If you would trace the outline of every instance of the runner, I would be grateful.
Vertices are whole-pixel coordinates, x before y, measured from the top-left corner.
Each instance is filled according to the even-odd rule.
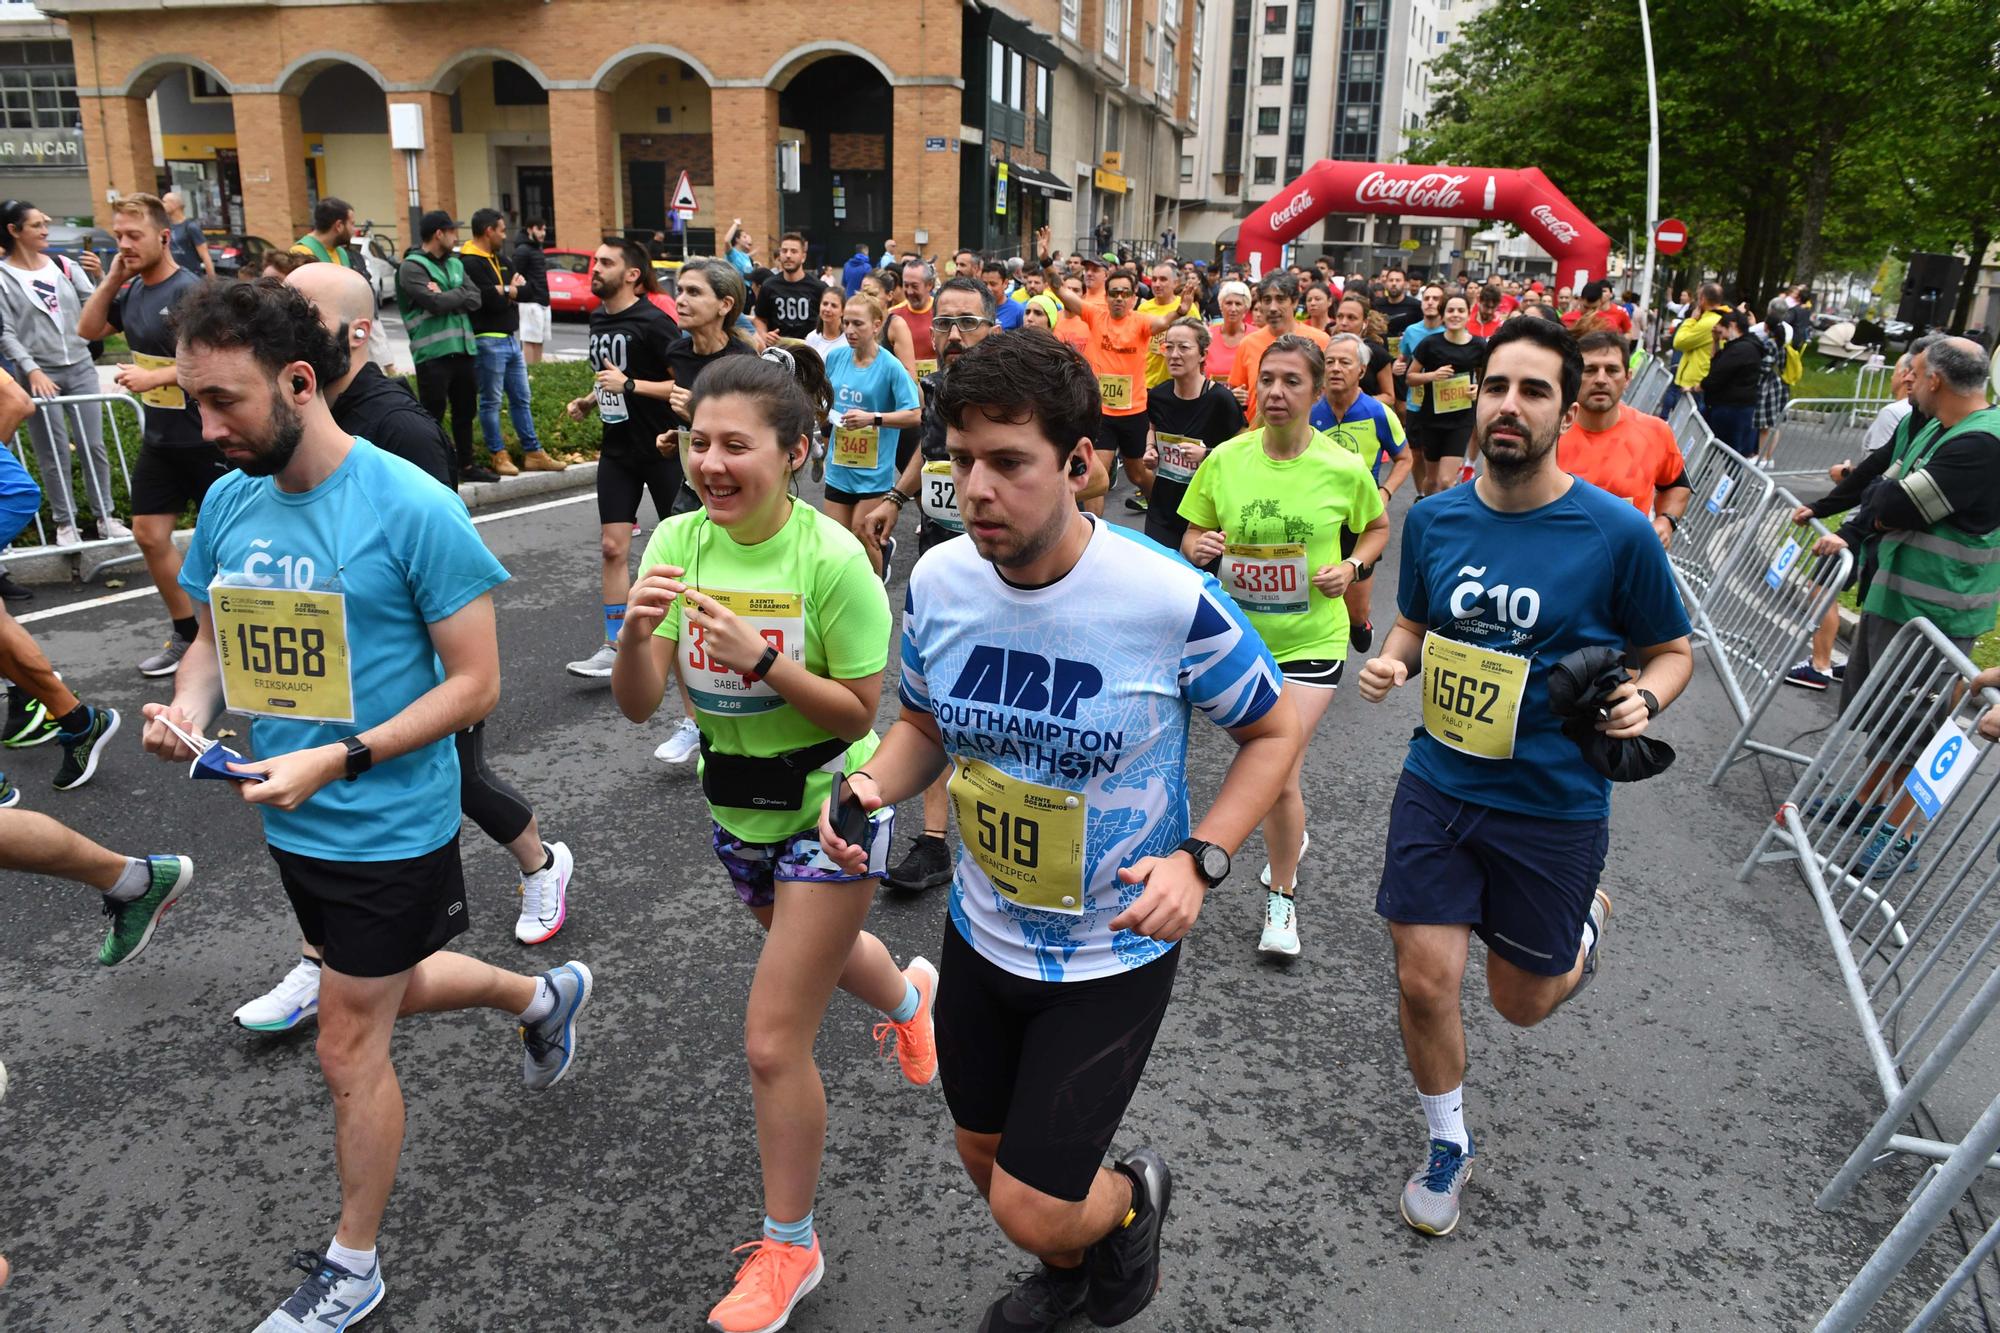
[[[1227,388],[1209,379],[1203,370],[1209,357],[1211,330],[1197,318],[1178,319],[1162,336],[1171,377],[1166,386],[1148,393],[1149,444],[1145,464],[1154,473],[1153,502],[1146,512],[1144,534],[1171,551],[1179,551],[1188,521],[1178,512],[1189,485],[1205,458],[1217,446],[1243,433],[1246,424],[1241,407]]]
[[[848,872],[835,865],[813,828],[813,810],[876,752],[873,729],[892,622],[885,594],[850,534],[787,490],[809,455],[814,410],[784,368],[746,359],[711,369],[694,394],[690,476],[706,509],[662,524],[643,556],[612,683],[624,716],[643,723],[658,709],[675,658],[700,713],[703,787],[714,824],[714,847],[740,898],[768,934],[752,986],[745,1031],[758,1124],[767,1217],[731,1292],[709,1314],[709,1328],[735,1333],[776,1330],[825,1273],[812,1213],[826,1133],[826,1100],[811,1052],[835,985],[885,1014],[876,1039],[895,1038],[897,1059],[910,1083],[927,1085],[937,1072],[931,1015],[936,969],[920,958],[900,972],[878,938],[861,930],[891,845],[893,810],[874,817],[863,862]]]
[[[1563,433],[1558,444],[1559,469],[1629,501],[1650,519],[1664,549],[1669,548],[1692,495],[1681,452],[1667,423],[1656,415],[1625,410],[1621,399],[1629,382],[1630,346],[1622,335],[1604,328],[1584,333],[1576,340],[1584,365],[1577,419]]]
[[[131,960],[146,948],[161,918],[192,886],[194,867],[189,857],[177,855],[129,857],[108,850],[45,815],[27,811],[0,809],[0,869],[60,877],[98,890],[109,925],[98,953],[98,963],[109,968]],[[5,776],[0,774],[0,807],[13,804],[5,798]]]
[[[978,277],[993,297],[996,327],[1007,330],[1020,328],[1023,316],[1022,305],[1012,297],[1020,294],[1018,290],[1010,292],[1008,284],[1008,266],[996,260],[985,262]],[[934,332],[934,345],[942,356],[942,347],[938,345]]]
[[[1410,1227],[1437,1236],[1454,1229],[1475,1150],[1462,1113],[1465,1051],[1460,994],[1472,931],[1487,944],[1487,982],[1497,1012],[1510,1023],[1531,1027],[1594,976],[1611,901],[1598,887],[1609,839],[1610,783],[1589,766],[1548,708],[1547,671],[1566,653],[1591,644],[1632,648],[1644,666],[1597,728],[1610,738],[1635,738],[1684,687],[1690,674],[1689,626],[1666,557],[1645,521],[1625,502],[1561,472],[1555,454],[1560,431],[1572,420],[1583,367],[1572,337],[1551,321],[1512,319],[1488,344],[1479,377],[1476,432],[1487,467],[1478,480],[1412,507],[1403,534],[1398,622],[1359,678],[1362,697],[1374,703],[1421,674],[1423,728],[1413,737],[1390,815],[1377,912],[1386,919],[1396,952],[1404,1044],[1429,1127],[1428,1161],[1406,1184],[1399,1207]]]
[[[1137,314],[1151,318],[1166,317],[1169,324],[1182,316],[1182,303],[1179,298],[1179,272],[1170,260],[1162,260],[1152,266],[1149,281],[1151,296],[1136,306]],[[1165,361],[1162,341],[1164,326],[1162,332],[1155,334],[1149,342],[1145,374],[1146,388],[1150,390],[1166,383],[1171,375]],[[1190,292],[1188,306],[1199,313],[1194,304],[1194,294]]]
[[[781,237],[778,248],[778,273],[763,281],[753,312],[761,346],[770,347],[781,338],[804,339],[817,327],[819,301],[824,285],[805,273],[806,243],[802,233],[791,231]]]
[[[1317,282],[1309,282],[1304,289],[1302,299],[1302,313],[1299,322],[1306,327],[1328,334],[1333,333],[1332,320],[1333,297],[1328,288]]]
[[[1468,443],[1472,436],[1477,367],[1488,344],[1465,330],[1470,308],[1462,294],[1446,298],[1442,307],[1444,326],[1441,334],[1423,337],[1412,354],[1407,348],[1397,364],[1404,367],[1413,402],[1410,437],[1421,453],[1425,464],[1418,476],[1419,496],[1431,496],[1466,479],[1477,448],[1468,456]]]
[[[805,336],[804,341],[823,359],[837,346],[845,344],[842,322],[846,299],[838,288],[828,286],[822,288],[817,307],[817,322],[815,328]]]
[[[1399,331],[1393,318],[1385,322],[1390,347],[1397,355],[1392,368],[1395,382],[1406,403],[1405,427],[1414,427],[1414,418],[1423,400],[1422,391],[1407,384],[1405,377],[1415,349],[1428,336],[1443,331],[1442,306],[1446,294],[1441,284],[1427,282],[1418,292],[1420,318],[1405,325]]]
[[[896,356],[884,354],[878,342],[886,314],[872,298],[857,296],[849,300],[842,320],[847,344],[830,353],[825,370],[834,390],[835,411],[826,419],[830,442],[825,484],[826,516],[861,536],[863,530],[856,511],[892,490],[902,454],[898,444],[905,429],[920,425],[922,403],[917,386]],[[886,582],[897,545],[892,535],[878,547],[863,540],[871,563]],[[935,302],[925,316],[926,336],[931,336]]]
[[[1264,352],[1280,337],[1295,334],[1307,339],[1323,352],[1329,335],[1298,324],[1294,317],[1298,296],[1296,281],[1289,273],[1273,273],[1260,280],[1256,289],[1256,309],[1261,318],[1260,326],[1247,336],[1238,348],[1228,382],[1231,390],[1244,407],[1246,418],[1254,423],[1258,418],[1257,387],[1260,381],[1259,364]]]
[[[1110,274],[1105,283],[1103,305],[1074,296],[1066,285],[1060,297],[1067,312],[1082,321],[1089,334],[1082,351],[1098,378],[1102,407],[1093,442],[1100,446],[1108,459],[1113,452],[1123,461],[1123,470],[1142,496],[1150,494],[1154,476],[1144,463],[1148,435],[1146,365],[1150,340],[1187,312],[1192,293],[1180,292],[1171,313],[1144,316],[1133,309],[1135,283],[1131,274],[1121,269]]]
[[[1049,1330],[1080,1310],[1101,1327],[1127,1322],[1148,1304],[1160,1283],[1159,1244],[1172,1199],[1171,1172],[1159,1151],[1140,1146],[1112,1169],[1101,1165],[1140,1079],[1204,895],[1227,876],[1230,855],[1276,796],[1299,737],[1294,716],[1280,704],[1278,671],[1234,606],[1210,580],[1125,530],[1077,512],[1101,411],[1094,372],[1084,360],[1032,334],[992,337],[959,359],[938,398],[969,541],[947,541],[919,561],[911,579],[902,637],[901,715],[852,787],[865,808],[883,810],[923,789],[950,764],[965,843],[952,888],[937,1009],[937,1050],[961,1159],[1007,1238],[1042,1261],[1022,1285],[994,1302],[980,1327],[990,1333]],[[1209,812],[1191,832],[1184,761],[1190,705],[1226,729],[1241,747]],[[837,837],[823,806],[819,836],[831,858],[858,874],[871,851]]]
[[[595,410],[603,425],[596,481],[599,519],[603,641],[591,657],[566,664],[569,675],[603,680],[610,677],[630,586],[629,552],[643,494],[650,492],[658,521],[670,517],[684,481],[678,448],[663,452],[655,441],[675,424],[668,402],[674,384],[668,358],[681,330],[650,298],[659,288],[649,259],[637,242],[621,239],[602,242],[594,256],[590,285],[600,304],[590,314],[589,358],[596,377],[593,391],[566,404],[568,418],[580,422]]]
[[[932,323],[934,313],[933,278],[929,265],[913,258],[900,269],[902,305],[884,308],[894,313],[887,327],[886,344],[909,372],[913,384],[937,369]],[[905,461],[898,458],[897,467]]]
[[[1179,549],[1197,566],[1220,560],[1224,587],[1229,590],[1282,670],[1285,691],[1298,717],[1301,745],[1289,766],[1284,789],[1262,824],[1269,859],[1260,879],[1267,889],[1260,953],[1295,958],[1300,951],[1296,898],[1300,861],[1306,850],[1307,818],[1300,777],[1307,748],[1338,687],[1349,650],[1350,630],[1344,595],[1355,580],[1366,575],[1386,547],[1389,527],[1382,500],[1366,462],[1314,433],[1308,417],[1325,381],[1325,363],[1317,345],[1301,331],[1278,340],[1261,352],[1258,388],[1262,425],[1216,449],[1196,474],[1179,508],[1188,525]],[[1355,536],[1351,553],[1343,557],[1344,535]]]
[[[1241,343],[1253,331],[1247,319],[1251,308],[1251,295],[1247,284],[1233,280],[1224,282],[1218,287],[1217,301],[1222,317],[1210,325],[1211,335],[1205,369],[1208,378],[1227,385]]]
[[[479,540],[461,503],[410,465],[340,431],[320,391],[342,354],[305,297],[290,288],[263,284],[204,285],[178,307],[179,377],[202,414],[202,429],[242,470],[223,481],[195,527],[181,583],[204,607],[201,632],[178,673],[172,705],[147,704],[146,749],[183,765],[197,756],[182,734],[198,738],[228,707],[252,714],[251,745],[263,758],[231,764],[242,799],[260,809],[272,854],[305,936],[324,951],[318,1053],[333,1102],[342,1204],[340,1223],[325,1251],[296,1256],[307,1279],[260,1327],[260,1333],[297,1333],[356,1321],[385,1295],[375,1242],[400,1152],[404,1111],[389,1053],[397,1014],[494,1007],[521,1023],[524,1083],[533,1090],[555,1085],[574,1060],[576,1018],[591,994],[590,970],[573,962],[531,979],[440,949],[466,926],[451,736],[486,715],[499,695],[498,651],[490,590],[507,576]]]
[[[152,194],[129,194],[113,203],[111,232],[119,249],[103,280],[82,306],[77,335],[89,341],[123,333],[133,360],[116,372],[117,385],[144,404],[143,444],[130,476],[133,536],[171,621],[171,633],[162,650],[137,664],[142,676],[173,676],[196,634],[195,606],[177,582],[182,556],[172,539],[178,520],[191,503],[198,511],[211,484],[228,470],[221,452],[203,438],[201,424],[176,381],[174,337],[168,319],[173,308],[202,280],[176,265],[168,247],[168,225],[163,207]]]
[[[1326,357],[1326,386],[1322,398],[1313,405],[1309,423],[1357,456],[1372,472],[1384,509],[1412,470],[1414,456],[1407,448],[1401,422],[1380,399],[1361,393],[1362,370],[1369,348],[1356,334],[1336,332],[1330,339]],[[1349,638],[1354,650],[1365,653],[1373,646],[1372,575],[1379,558],[1358,574],[1343,596],[1350,624]],[[1341,535],[1342,558],[1353,556],[1355,537],[1344,529]]]

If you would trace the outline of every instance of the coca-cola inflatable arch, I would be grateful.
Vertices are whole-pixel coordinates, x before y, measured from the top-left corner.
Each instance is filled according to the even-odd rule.
[[[1520,228],[1555,258],[1558,281],[1575,287],[1606,275],[1611,241],[1536,168],[1504,169],[1452,166],[1388,165],[1326,159],[1318,162],[1241,222],[1237,245],[1238,257],[1260,275],[1279,264],[1283,246],[1326,215],[1365,213],[1504,220]]]

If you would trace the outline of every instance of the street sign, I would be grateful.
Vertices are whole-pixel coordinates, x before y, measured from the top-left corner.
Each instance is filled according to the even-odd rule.
[[[1661,253],[1667,255],[1677,254],[1686,247],[1688,236],[1688,230],[1686,224],[1678,218],[1666,218],[1656,225],[1654,236],[1656,249]]]
[[[669,208],[676,213],[690,215],[698,211],[697,201],[689,174],[685,169],[680,174]]]
[[[930,152],[947,152],[947,136],[927,136],[925,140],[925,151]]]

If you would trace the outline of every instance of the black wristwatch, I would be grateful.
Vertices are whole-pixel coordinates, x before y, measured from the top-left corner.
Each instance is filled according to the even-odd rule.
[[[753,684],[762,680],[775,665],[780,655],[775,646],[768,645],[750,672],[744,674],[746,681]]]
[[[1230,873],[1231,861],[1229,854],[1218,845],[1191,837],[1179,844],[1177,851],[1187,852],[1193,859],[1198,872],[1211,888],[1220,883]]]
[[[1649,718],[1658,716],[1662,710],[1662,706],[1654,693],[1644,688],[1638,688],[1636,694],[1648,710]]]
[[[879,412],[873,414],[873,423],[875,428],[880,429],[883,423],[883,415]]]
[[[357,735],[342,737],[342,743],[346,749],[345,776],[346,781],[353,781],[372,767],[372,751]]]

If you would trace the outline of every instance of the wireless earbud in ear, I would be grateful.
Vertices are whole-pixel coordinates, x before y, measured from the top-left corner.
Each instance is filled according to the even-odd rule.
[[[1069,475],[1073,477],[1083,477],[1086,472],[1086,463],[1079,455],[1072,454],[1069,459]]]
[[[305,393],[307,386],[306,379],[302,376],[294,375],[291,380],[292,389],[294,393]]]

